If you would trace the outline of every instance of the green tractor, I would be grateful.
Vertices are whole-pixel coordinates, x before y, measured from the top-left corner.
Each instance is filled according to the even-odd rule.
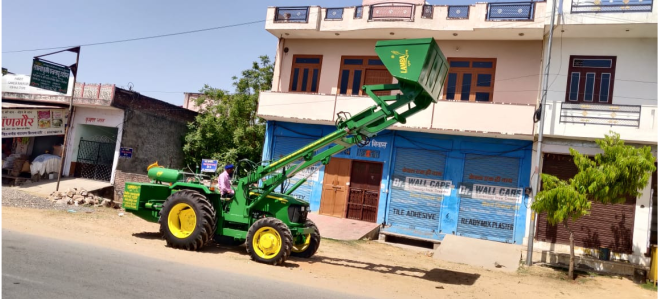
[[[336,131],[278,160],[259,163],[244,160],[238,161],[232,182],[235,194],[227,199],[211,184],[203,184],[199,174],[164,168],[154,163],[148,167],[148,176],[152,181],[148,183],[126,182],[123,197],[123,209],[147,221],[160,223],[160,231],[168,246],[188,250],[199,250],[213,240],[220,242],[227,241],[239,244],[246,242],[247,251],[253,260],[264,263],[278,265],[283,264],[290,255],[309,259],[317,252],[322,238],[316,225],[308,219],[309,203],[290,195],[307,180],[302,179],[285,190],[281,187],[286,181],[299,172],[318,163],[327,164],[332,156],[355,145],[364,147],[375,134],[397,123],[405,123],[407,118],[427,108],[439,99],[449,68],[446,59],[433,38],[381,41],[376,44],[375,51],[398,83],[363,86],[363,90],[375,101],[375,105],[353,116],[346,112],[337,113]],[[377,96],[378,91],[400,91],[395,95]],[[185,176],[194,176],[190,182]]]

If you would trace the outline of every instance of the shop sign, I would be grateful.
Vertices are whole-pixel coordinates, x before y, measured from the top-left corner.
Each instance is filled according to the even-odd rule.
[[[132,158],[133,150],[133,148],[123,147],[121,147],[120,150],[120,157],[123,158]]]
[[[64,94],[66,94],[68,89],[70,70],[69,68],[44,61],[38,59],[34,59],[33,62],[32,72],[30,78],[30,86],[38,88],[52,91]]]
[[[407,177],[395,175],[394,174],[392,186],[394,188],[402,189],[409,192],[420,192],[440,195],[449,196],[453,188],[452,181],[430,179],[424,178],[407,176]]]
[[[52,135],[64,135],[67,118],[67,113],[66,109],[2,109],[2,138],[21,137],[45,136]]]
[[[462,183],[459,187],[459,195],[463,198],[468,198],[503,202],[514,203],[522,201],[523,192],[524,192],[522,188],[505,187],[499,186],[487,185],[468,183]]]

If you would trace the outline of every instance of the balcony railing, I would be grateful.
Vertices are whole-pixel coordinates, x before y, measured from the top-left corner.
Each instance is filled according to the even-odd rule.
[[[653,0],[573,0],[571,8],[572,13],[593,13],[603,12],[608,13],[631,12],[652,12]]]
[[[285,23],[308,23],[309,7],[277,7],[276,9],[274,22]]]
[[[447,19],[468,19],[469,17],[470,10],[470,6],[466,5],[462,5],[464,6],[449,6],[448,8]]]
[[[414,21],[415,9],[415,5],[406,3],[388,3],[384,4],[377,4],[370,6],[369,21]]]
[[[343,18],[343,16],[344,8],[326,8],[325,20],[342,20]]]
[[[625,126],[639,128],[640,124],[641,106],[637,105],[620,105],[598,104],[589,104],[562,102],[559,123],[570,123],[598,125],[619,126]]]
[[[446,20],[458,20],[471,19],[471,8],[476,7],[474,11],[479,12],[481,6],[486,5],[486,16],[475,16],[479,19],[483,17],[487,21],[533,21],[535,12],[535,2],[528,1],[524,2],[484,3],[474,5],[455,5],[444,8],[431,5],[419,5],[393,2],[363,6],[328,8],[317,8],[324,13],[323,21],[337,21],[364,18],[364,14],[368,14],[367,21],[400,21],[415,22],[416,17],[424,19],[433,19],[436,12],[442,16],[447,8]],[[573,0],[572,11],[577,12],[587,12],[598,9],[609,11],[621,10],[628,11],[650,11],[652,6],[652,0]],[[274,23],[309,23],[310,13],[315,14],[315,7],[304,6],[306,7],[275,7]],[[585,5],[583,1],[598,1],[613,1],[614,3],[607,2],[600,5]],[[627,9],[616,4],[628,1]],[[419,9],[419,16],[415,15]]]
[[[534,10],[535,2],[510,2],[508,3],[489,3],[487,7],[487,15],[486,19],[489,21],[530,21],[534,20]]]

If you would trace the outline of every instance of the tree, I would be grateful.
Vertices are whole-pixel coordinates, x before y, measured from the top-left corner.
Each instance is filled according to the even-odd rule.
[[[640,190],[645,188],[655,168],[655,158],[651,153],[651,148],[647,146],[639,148],[625,144],[617,133],[611,132],[611,135],[605,135],[605,138],[595,141],[604,153],[595,155],[593,159],[580,153],[570,147],[570,152],[579,171],[573,178],[566,181],[561,180],[554,176],[542,173],[542,190],[536,195],[536,200],[532,205],[532,209],[539,213],[546,212],[548,221],[552,225],[563,224],[569,233],[570,247],[569,278],[574,280],[574,236],[573,231],[569,224],[569,220],[575,221],[581,217],[589,214],[592,201],[607,204],[615,204],[624,203],[627,196],[637,197],[642,195]]]
[[[203,94],[196,101],[197,106],[202,107],[196,119],[188,125],[189,131],[185,138],[184,151],[186,155],[186,164],[191,165],[198,165],[202,159],[216,159],[220,165],[232,164],[244,158],[254,161],[260,161],[264,141],[265,127],[263,120],[256,115],[260,91],[270,89],[273,73],[273,65],[267,56],[260,56],[260,62],[253,62],[252,68],[242,71],[241,78],[233,77],[235,92],[233,93],[206,85],[199,91]]]

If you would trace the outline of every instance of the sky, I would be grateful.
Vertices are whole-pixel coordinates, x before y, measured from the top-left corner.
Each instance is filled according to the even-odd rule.
[[[238,76],[263,54],[274,60],[278,39],[265,30],[266,11],[269,6],[305,6],[340,7],[361,5],[361,0],[319,0],[303,1],[259,0],[255,1],[195,0],[178,1],[168,0],[120,0],[104,1],[82,0],[7,0],[2,2],[2,66],[13,73],[30,75],[33,56],[54,52],[59,50],[48,50],[14,53],[4,52],[85,44],[135,38],[251,22],[262,21],[254,24],[162,38],[92,46],[82,46],[77,82],[111,84],[127,89],[130,83],[134,90],[148,96],[181,106],[184,98],[183,92],[197,92],[206,84],[213,87],[233,91],[232,76]],[[69,66],[75,62],[75,53],[62,53],[43,58]],[[435,5],[448,4],[465,4],[477,2],[469,0],[442,0],[428,2]]]

